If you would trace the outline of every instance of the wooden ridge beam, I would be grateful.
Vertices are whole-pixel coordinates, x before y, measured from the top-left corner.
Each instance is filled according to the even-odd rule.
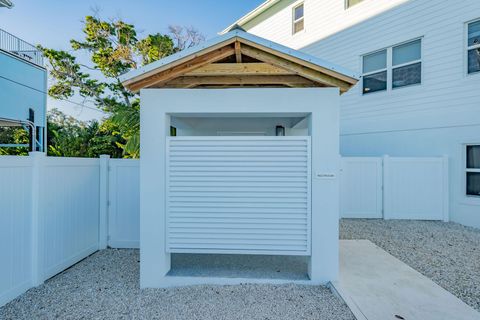
[[[293,72],[303,77],[318,83],[328,86],[335,87],[339,87],[341,92],[347,92],[351,86],[351,84],[329,75],[323,73],[293,62],[277,56],[273,54],[267,52],[247,45],[242,45],[241,50],[242,54]]]
[[[225,76],[229,75],[234,76],[261,75],[294,75],[295,73],[273,65],[266,63],[214,63],[199,68],[187,73],[183,74],[183,76]]]
[[[188,72],[192,71],[203,66],[226,58],[235,54],[235,49],[231,46],[227,46],[193,58],[189,61],[174,67],[158,73],[134,83],[128,87],[130,90],[135,92],[143,88],[155,86],[156,87],[162,87],[164,83],[165,83]]]

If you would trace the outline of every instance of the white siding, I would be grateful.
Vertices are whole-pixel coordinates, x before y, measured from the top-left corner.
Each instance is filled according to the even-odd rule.
[[[341,151],[343,156],[379,156],[386,154],[397,156],[448,156],[450,161],[450,218],[454,221],[480,228],[480,200],[465,198],[463,182],[462,143],[480,143],[480,73],[467,75],[466,68],[466,23],[480,17],[480,2],[476,0],[455,1],[445,0],[434,1],[422,0],[396,1],[366,0],[346,11],[342,0],[329,0],[323,1],[305,0],[306,31],[300,35],[291,36],[291,6],[294,2],[285,0],[246,26],[247,31],[294,48],[300,48],[306,52],[340,65],[360,74],[362,55],[416,38],[422,37],[422,84],[414,86],[374,93],[362,96],[360,83],[341,98]]]
[[[391,0],[387,1],[379,0],[365,0],[360,4],[345,10],[345,4],[344,0],[300,0],[296,1],[290,0],[283,0],[250,22],[243,26],[247,31],[254,34],[296,49],[301,49],[309,44],[317,42],[341,31],[349,28],[378,14],[386,11],[408,1],[409,0]],[[292,36],[292,13],[295,6],[304,1],[305,26],[305,30]]]
[[[35,125],[44,127],[46,124],[46,99],[47,73],[45,69],[34,65],[4,51],[0,51],[0,103],[1,117],[22,120],[27,120],[29,115],[29,109],[32,108],[35,113]]]
[[[168,139],[167,154],[167,235],[169,252],[214,253],[300,254],[298,255],[310,255],[310,137],[285,138],[275,137],[264,138],[260,137],[241,138],[227,137],[177,137]]]

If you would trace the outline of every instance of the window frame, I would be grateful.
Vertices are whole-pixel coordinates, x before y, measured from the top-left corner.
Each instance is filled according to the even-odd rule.
[[[480,168],[468,168],[467,160],[468,162],[467,153],[467,148],[472,146],[476,146],[480,147],[480,143],[468,143],[463,145],[463,167],[464,171],[463,176],[463,195],[469,199],[475,199],[475,201],[480,201],[480,195],[471,195],[467,193],[467,177],[468,173],[480,173]]]
[[[369,52],[360,56],[360,65],[362,77],[360,92],[362,96],[369,95],[377,93],[382,93],[394,91],[401,89],[419,86],[424,83],[424,63],[423,59],[424,47],[424,36],[419,36],[421,37],[414,38],[377,50]],[[420,62],[420,82],[413,84],[397,87],[393,87],[393,70],[399,68],[410,65],[416,64]],[[393,49],[400,46],[411,43],[416,41],[420,41],[420,59],[400,64],[393,66]],[[364,88],[363,77],[373,74],[385,71],[387,71],[387,82],[386,89],[369,93],[364,93]],[[386,51],[386,69],[379,69],[373,72],[363,73],[364,61],[364,57],[368,56],[375,53],[381,52],[382,51]]]
[[[470,51],[471,50],[476,49],[480,49],[480,43],[476,45],[469,46],[468,42],[469,38],[469,25],[478,22],[480,22],[480,18],[476,18],[478,19],[471,20],[465,23],[465,37],[464,35],[465,41],[465,48],[466,48],[464,56],[465,62],[465,72],[467,76],[473,76],[478,75],[480,74],[480,70],[478,71],[472,72],[470,73],[468,69],[468,55]]]
[[[351,8],[361,4],[361,3],[365,1],[366,0],[362,0],[358,3],[351,5],[349,5],[349,1],[351,0],[345,0],[345,10],[347,10]]]
[[[384,49],[377,50],[361,56],[362,83],[361,89],[362,95],[367,95],[384,92],[388,90],[389,85],[389,74],[388,70],[389,66],[389,53],[388,48],[384,48]],[[384,90],[379,90],[365,93],[364,90],[364,77],[377,74],[385,72],[386,72],[386,89]],[[364,70],[364,58],[371,55],[382,52],[383,51],[385,51],[386,55],[386,59],[385,68],[379,69],[365,73]]]
[[[391,64],[392,62],[391,71],[391,89],[394,90],[412,86],[421,85],[423,80],[423,43],[422,38],[418,38],[416,39],[398,44],[391,47]],[[393,84],[394,79],[393,78],[393,73],[395,69],[401,68],[407,66],[408,66],[412,65],[420,63],[420,82],[403,86],[398,87],[394,87]],[[394,49],[403,45],[415,42],[420,40],[420,57],[419,59],[396,65],[393,64],[393,53]]]
[[[292,35],[295,35],[305,31],[305,9],[304,2],[300,2],[292,7]],[[295,19],[295,12],[297,8],[302,7],[303,5],[303,14],[301,18],[297,19]],[[303,20],[303,27],[301,30],[297,31],[295,31],[295,25]]]

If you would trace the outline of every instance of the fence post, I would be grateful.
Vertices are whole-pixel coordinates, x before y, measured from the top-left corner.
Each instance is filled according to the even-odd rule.
[[[449,162],[448,155],[443,155],[442,160],[443,158],[443,221],[445,222],[449,222],[449,169]]]
[[[100,155],[100,189],[99,187],[100,195],[100,199],[99,222],[99,249],[106,249],[108,244],[108,209],[109,203],[108,196],[109,192],[108,188],[109,180],[109,163],[110,155]]]
[[[40,173],[42,162],[45,158],[45,153],[41,152],[29,152],[29,156],[31,157],[32,165],[31,196],[31,248],[31,266],[32,286],[38,286],[43,283],[40,260],[41,258],[41,252],[43,252],[43,244],[41,241],[41,227],[39,219],[39,215],[41,179]]]
[[[389,175],[390,165],[389,160],[390,160],[388,155],[384,155],[383,158],[383,166],[382,164],[383,171],[383,175],[382,173],[383,179],[382,189],[383,199],[383,219],[385,220],[389,220],[391,216],[391,214],[389,204],[389,196],[388,192],[389,182]]]

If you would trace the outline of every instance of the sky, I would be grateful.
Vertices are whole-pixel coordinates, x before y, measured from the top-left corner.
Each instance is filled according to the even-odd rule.
[[[120,18],[136,26],[141,31],[140,35],[160,32],[165,34],[169,25],[193,26],[205,35],[207,39],[214,37],[223,29],[263,2],[263,0],[176,0],[172,1],[162,0],[155,1],[151,0],[13,0],[15,7],[9,10],[4,8],[0,9],[0,28],[5,30],[28,42],[56,49],[68,50],[70,38],[80,39],[82,35],[82,21],[85,16],[97,11],[102,18]],[[83,120],[98,119],[103,115],[97,111],[81,107],[71,103],[60,102],[49,99],[48,108],[56,107],[62,111]],[[84,103],[80,100],[73,99],[77,102]]]

